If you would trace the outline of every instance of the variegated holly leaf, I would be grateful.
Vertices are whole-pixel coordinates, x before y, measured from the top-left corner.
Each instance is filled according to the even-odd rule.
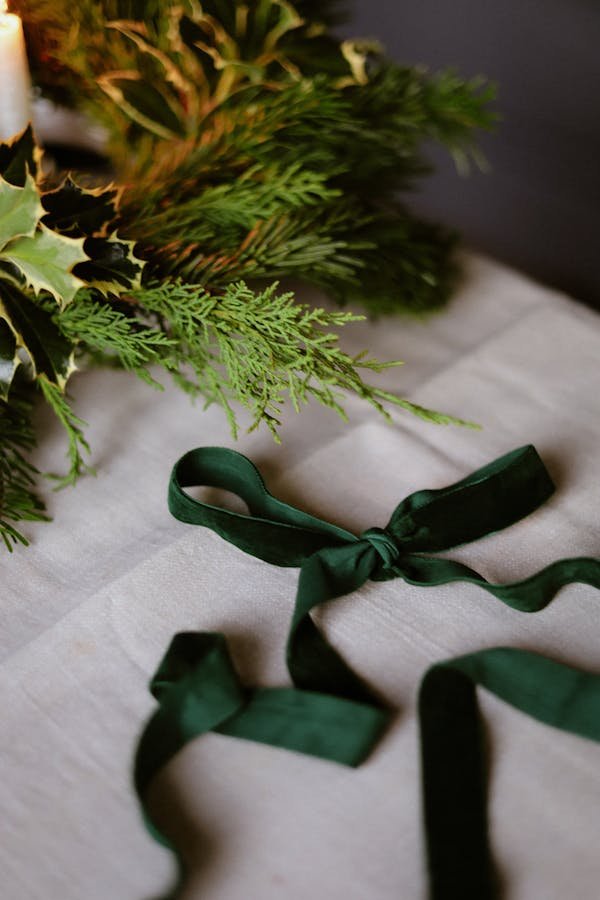
[[[53,295],[59,305],[63,308],[70,303],[84,283],[80,278],[73,274],[73,270],[77,264],[86,261],[88,257],[83,248],[84,238],[76,239],[56,234],[41,224],[32,236],[19,237],[12,241],[0,251],[0,258],[5,258],[19,269],[28,284],[36,294],[45,289]]]
[[[65,308],[73,299],[78,290],[86,284],[97,289],[106,295],[115,294],[139,286],[144,263],[134,256],[134,244],[109,233],[110,225],[114,226],[119,191],[113,188],[87,191],[68,178],[58,190],[40,196],[38,186],[29,174],[23,187],[16,187],[0,178],[0,277],[2,277],[2,263],[9,263],[36,294],[43,290],[52,294],[61,308]]]
[[[32,177],[28,174],[23,187],[15,186],[9,183],[0,177],[0,253],[11,240],[21,237],[30,238],[35,232],[40,218],[43,213],[43,209],[40,199],[38,189]]]
[[[63,390],[69,376],[74,370],[74,347],[59,331],[48,311],[34,303],[27,294],[15,285],[0,280],[0,396],[6,399],[11,382],[19,362],[18,354],[20,350],[24,351],[30,361],[34,376],[43,375]]]
[[[42,289],[49,291],[61,306],[68,304],[84,283],[73,274],[74,267],[87,259],[83,246],[83,238],[76,239],[54,233],[39,223],[44,211],[37,186],[32,176],[28,174],[23,187],[13,186],[0,177],[0,259],[13,264],[37,294]]]
[[[31,126],[28,126],[23,133],[17,136],[7,143],[0,143],[0,176],[6,181],[13,185],[24,187],[28,173],[35,178],[38,172],[42,155],[42,151],[35,143]]]
[[[115,235],[109,239],[99,238],[88,238],[83,245],[89,260],[78,265],[74,273],[92,287],[100,291],[105,295],[111,294],[117,294],[140,286],[140,280],[145,263],[134,256],[135,242],[121,240]]]
[[[113,187],[88,190],[81,187],[68,176],[58,189],[42,195],[42,202],[45,212],[41,223],[50,229],[75,238],[88,237],[107,237],[114,226],[117,215],[117,206],[121,190]]]

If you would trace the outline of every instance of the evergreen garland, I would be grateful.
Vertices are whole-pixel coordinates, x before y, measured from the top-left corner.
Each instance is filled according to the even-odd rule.
[[[31,391],[37,388],[68,432],[70,467],[64,481],[71,484],[85,468],[83,423],[70,408],[64,391],[75,366],[93,361],[119,365],[157,387],[155,365],[162,366],[184,390],[222,405],[236,434],[235,404],[248,408],[255,427],[264,422],[277,437],[280,408],[287,397],[297,409],[312,396],[343,414],[340,391],[351,390],[384,412],[383,402],[397,403],[435,421],[449,421],[365,383],[359,370],[376,372],[387,364],[343,353],[331,329],[358,320],[356,315],[310,308],[277,289],[277,280],[290,275],[321,287],[340,302],[359,301],[371,315],[397,311],[421,313],[443,304],[451,290],[453,234],[414,219],[398,195],[427,171],[420,149],[427,138],[444,143],[462,167],[474,155],[473,130],[491,126],[491,88],[480,81],[464,82],[451,71],[435,75],[389,62],[375,42],[338,42],[330,32],[339,4],[269,0],[196,2],[192,0],[79,0],[20,0],[13,4],[25,21],[34,79],[46,95],[80,109],[106,129],[108,154],[116,185],[86,190],[69,177],[51,187],[44,182],[31,130],[0,151],[0,534],[8,546],[23,538],[14,526],[19,520],[43,517],[43,507],[32,491],[35,474],[23,455],[32,448]]]

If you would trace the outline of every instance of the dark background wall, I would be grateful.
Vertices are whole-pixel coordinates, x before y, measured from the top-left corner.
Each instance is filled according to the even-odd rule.
[[[474,172],[467,178],[458,177],[452,161],[435,147],[428,154],[437,171],[414,197],[413,206],[424,214],[459,228],[468,243],[600,308],[600,1],[596,0],[416,0],[395,3],[384,0],[353,0],[351,18],[342,30],[346,36],[374,36],[384,41],[389,54],[399,62],[427,64],[431,69],[455,65],[466,77],[483,73],[498,84],[497,108],[503,118],[494,135],[483,135],[481,143],[492,169],[487,175]]]

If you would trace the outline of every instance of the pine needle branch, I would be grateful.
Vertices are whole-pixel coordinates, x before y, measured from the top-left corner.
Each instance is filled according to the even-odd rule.
[[[49,521],[42,502],[36,494],[34,489],[36,478],[40,473],[24,456],[35,447],[35,437],[31,419],[33,404],[33,394],[31,390],[26,391],[15,386],[11,394],[10,403],[0,402],[0,538],[10,553],[16,543],[28,546],[28,540],[16,526],[19,521]]]

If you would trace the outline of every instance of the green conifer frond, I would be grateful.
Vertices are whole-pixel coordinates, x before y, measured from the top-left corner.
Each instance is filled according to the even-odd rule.
[[[0,400],[0,538],[8,551],[12,551],[14,544],[28,545],[27,539],[16,526],[19,521],[48,521],[44,508],[44,504],[35,492],[35,482],[40,473],[25,457],[35,446],[35,435],[31,419],[34,399],[33,390],[20,387],[13,387],[10,403]]]
[[[68,448],[69,470],[65,475],[54,475],[50,476],[56,483],[57,488],[65,487],[74,484],[83,473],[95,474],[94,469],[85,462],[83,453],[89,454],[90,448],[84,436],[83,428],[87,423],[75,415],[64,392],[44,376],[40,376],[37,381],[43,396],[64,429],[68,439]]]
[[[128,315],[110,303],[99,299],[93,291],[82,290],[73,305],[55,319],[63,334],[72,340],[77,340],[83,352],[91,352],[96,359],[101,356],[104,363],[113,360],[121,367],[136,374],[145,381],[159,387],[148,371],[148,366],[161,361],[167,352],[175,346],[175,341],[158,328],[141,325],[139,318],[130,311]]]
[[[292,293],[277,293],[276,283],[261,291],[253,291],[244,282],[228,285],[221,296],[212,296],[200,287],[180,282],[167,282],[142,289],[136,298],[145,310],[159,317],[167,334],[176,342],[161,362],[191,394],[204,396],[208,403],[216,402],[224,408],[234,435],[238,427],[234,405],[239,404],[251,413],[253,429],[264,422],[277,439],[282,405],[288,398],[297,411],[313,397],[345,418],[343,403],[344,394],[353,393],[371,404],[384,416],[388,416],[384,403],[409,408],[430,421],[460,421],[411,406],[409,402],[366,383],[359,373],[360,368],[375,373],[400,362],[383,363],[364,356],[351,357],[339,347],[338,334],[330,330],[365,318],[348,312],[332,312],[295,303]]]

